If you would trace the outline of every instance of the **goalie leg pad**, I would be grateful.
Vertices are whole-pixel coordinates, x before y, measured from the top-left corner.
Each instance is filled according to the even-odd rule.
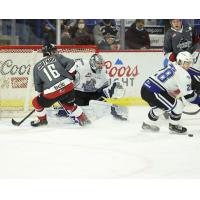
[[[117,119],[123,120],[127,120],[128,118],[128,111],[127,107],[123,106],[113,105],[111,107],[111,114]]]
[[[95,100],[90,100],[89,105],[92,109],[96,119],[99,119],[107,115],[110,115],[111,103],[104,102]]]

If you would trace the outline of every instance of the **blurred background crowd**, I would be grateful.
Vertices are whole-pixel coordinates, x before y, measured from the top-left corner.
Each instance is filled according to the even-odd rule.
[[[169,19],[97,19],[28,19],[0,19],[0,45],[38,45],[43,44],[46,42],[50,42],[55,44],[70,45],[96,45],[99,49],[106,50],[120,50],[143,49],[163,49],[164,36],[166,32],[170,27],[170,23]],[[193,27],[195,34],[200,35],[200,19],[183,19],[182,21],[183,25],[189,25]]]

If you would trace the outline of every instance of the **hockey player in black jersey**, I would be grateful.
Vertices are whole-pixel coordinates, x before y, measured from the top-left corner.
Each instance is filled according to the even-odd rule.
[[[74,78],[76,68],[72,59],[67,58],[60,54],[58,54],[56,46],[52,44],[45,44],[42,49],[43,55],[44,58],[35,64],[33,71],[34,82],[35,90],[40,94],[35,97],[32,101],[33,106],[35,109],[38,119],[36,121],[32,121],[31,125],[35,127],[43,125],[47,125],[47,116],[45,111],[45,107],[51,107],[55,102],[59,102],[63,107],[67,113],[77,119],[78,123],[82,126],[86,125],[90,123],[90,121],[87,117],[83,112],[81,108],[74,103],[75,98],[74,89],[74,85],[73,76]]]
[[[165,33],[164,42],[164,51],[166,59],[167,59],[165,62],[166,64],[164,65],[167,65],[167,61],[168,60],[172,62],[176,61],[176,57],[178,54],[179,53],[183,51],[187,51],[192,54],[197,49],[199,42],[199,35],[195,33],[194,28],[188,25],[183,25],[181,19],[172,19],[170,20],[171,28]]]

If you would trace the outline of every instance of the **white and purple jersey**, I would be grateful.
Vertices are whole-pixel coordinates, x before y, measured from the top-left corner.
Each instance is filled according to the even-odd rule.
[[[158,93],[166,92],[170,94],[176,93],[176,91],[179,91],[179,97],[182,96],[182,97],[188,95],[192,93],[193,91],[191,88],[191,78],[188,72],[181,67],[175,63],[171,64],[170,63],[167,67],[162,69],[158,71],[154,74],[152,75],[145,81],[144,86],[148,88],[149,90],[153,92]]]
[[[199,82],[200,82],[200,52],[195,52],[192,54],[193,58],[193,64],[194,62],[193,66],[188,69],[188,73],[193,77]]]

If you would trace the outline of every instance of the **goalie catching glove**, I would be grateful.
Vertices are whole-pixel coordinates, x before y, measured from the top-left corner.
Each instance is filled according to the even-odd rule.
[[[109,98],[121,98],[123,97],[125,93],[125,89],[121,82],[117,81],[114,81],[113,84],[112,84],[109,86],[103,89],[103,91],[106,97]]]

